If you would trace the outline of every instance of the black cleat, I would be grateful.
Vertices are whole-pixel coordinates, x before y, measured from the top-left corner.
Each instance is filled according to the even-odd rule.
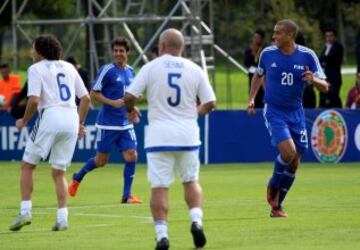
[[[206,242],[206,238],[204,233],[203,228],[200,224],[196,222],[192,222],[191,227],[191,232],[193,237],[193,241],[196,248],[201,248],[205,246]]]
[[[159,241],[158,241],[156,245],[155,250],[168,250],[169,248],[169,243],[168,239],[164,237],[165,238],[163,238]]]

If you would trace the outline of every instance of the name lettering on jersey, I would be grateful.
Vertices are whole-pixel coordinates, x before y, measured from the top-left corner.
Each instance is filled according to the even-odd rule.
[[[301,70],[305,70],[305,66],[303,65],[296,65],[295,63],[294,68],[294,69]]]
[[[165,68],[173,69],[174,68],[184,68],[184,64],[182,62],[170,61],[165,61],[164,60]]]
[[[271,65],[272,68],[276,68],[277,66],[276,62],[273,62]]]

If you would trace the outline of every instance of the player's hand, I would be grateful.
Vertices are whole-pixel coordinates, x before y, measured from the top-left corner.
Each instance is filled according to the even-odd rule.
[[[83,138],[85,136],[86,130],[84,125],[82,124],[80,124],[79,127],[78,138],[79,140]]]
[[[307,82],[308,84],[312,84],[314,79],[314,77],[313,72],[310,71],[308,66],[305,66],[305,70],[302,75],[302,80]]]
[[[249,101],[247,109],[248,114],[251,115],[255,115],[256,113],[254,102],[252,99],[251,101]]]
[[[26,127],[26,124],[23,119],[22,117],[21,119],[19,119],[17,120],[15,126],[16,124],[16,128],[20,129],[24,127],[25,125]]]
[[[142,116],[138,108],[137,107],[133,107],[135,108],[129,113],[128,114],[128,119],[134,124],[138,124],[140,121],[140,117]]]
[[[119,108],[123,107],[124,105],[124,101],[121,97],[121,99],[117,99],[112,101],[112,106]]]

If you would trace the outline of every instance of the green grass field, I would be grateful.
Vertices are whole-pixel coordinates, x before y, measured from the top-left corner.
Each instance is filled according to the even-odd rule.
[[[294,186],[289,195],[285,205],[286,210],[289,215],[288,219],[269,219],[269,212],[265,198],[266,183],[272,171],[271,163],[264,164],[244,164],[210,165],[202,167],[201,176],[205,199],[204,208],[204,225],[208,240],[207,249],[335,249],[360,249],[360,168],[358,163],[330,165],[320,164],[302,164]],[[35,173],[35,188],[33,196],[33,220],[32,225],[25,227],[19,232],[11,232],[7,230],[19,211],[19,163],[0,162],[0,249],[155,249],[155,236],[148,204],[150,191],[149,185],[146,179],[146,169],[144,165],[139,166],[134,185],[134,192],[146,202],[142,205],[123,205],[119,203],[122,186],[122,167],[110,164],[107,168],[97,170],[88,175],[81,185],[78,196],[69,200],[69,231],[51,233],[50,229],[56,218],[56,204],[54,186],[51,179],[50,170],[47,164],[40,164]],[[170,188],[170,201],[169,232],[171,249],[193,249],[189,226],[188,212],[184,203],[181,185],[178,180]],[[68,171],[69,180],[72,173],[80,168],[81,164],[74,164]]]

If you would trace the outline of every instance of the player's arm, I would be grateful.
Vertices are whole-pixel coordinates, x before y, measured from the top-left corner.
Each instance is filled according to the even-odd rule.
[[[87,94],[80,98],[79,109],[78,107],[79,120],[80,124],[79,126],[78,139],[81,139],[85,134],[85,126],[84,126],[88,111],[91,105],[91,100],[89,95]]]
[[[255,110],[254,106],[255,101],[254,101],[257,94],[264,81],[264,76],[261,76],[257,73],[255,73],[252,78],[251,83],[251,87],[249,97],[248,106],[247,108],[248,114],[252,115],[256,113]]]
[[[324,92],[324,93],[328,91],[329,87],[329,83],[326,81],[315,76],[313,72],[308,69],[310,68],[306,66],[306,69],[304,73],[303,74],[303,80],[309,83],[309,84],[313,84],[319,91]]]
[[[126,92],[124,99],[124,103],[128,113],[128,119],[132,122],[136,124],[137,123],[140,121],[141,114],[138,108],[134,106],[136,102],[139,98],[138,97],[130,93]]]
[[[29,121],[33,116],[36,113],[40,98],[37,96],[29,96],[29,97],[25,111],[23,118],[17,120],[16,123],[16,127],[19,129],[23,128]]]
[[[110,99],[104,96],[101,92],[97,91],[91,90],[90,95],[91,99],[95,100],[103,104],[106,104],[115,107],[119,108],[124,106],[124,102],[122,98],[113,100],[114,99]]]
[[[197,111],[198,115],[205,115],[215,109],[216,106],[216,102],[215,101],[211,101],[203,104],[198,105],[197,107]]]

